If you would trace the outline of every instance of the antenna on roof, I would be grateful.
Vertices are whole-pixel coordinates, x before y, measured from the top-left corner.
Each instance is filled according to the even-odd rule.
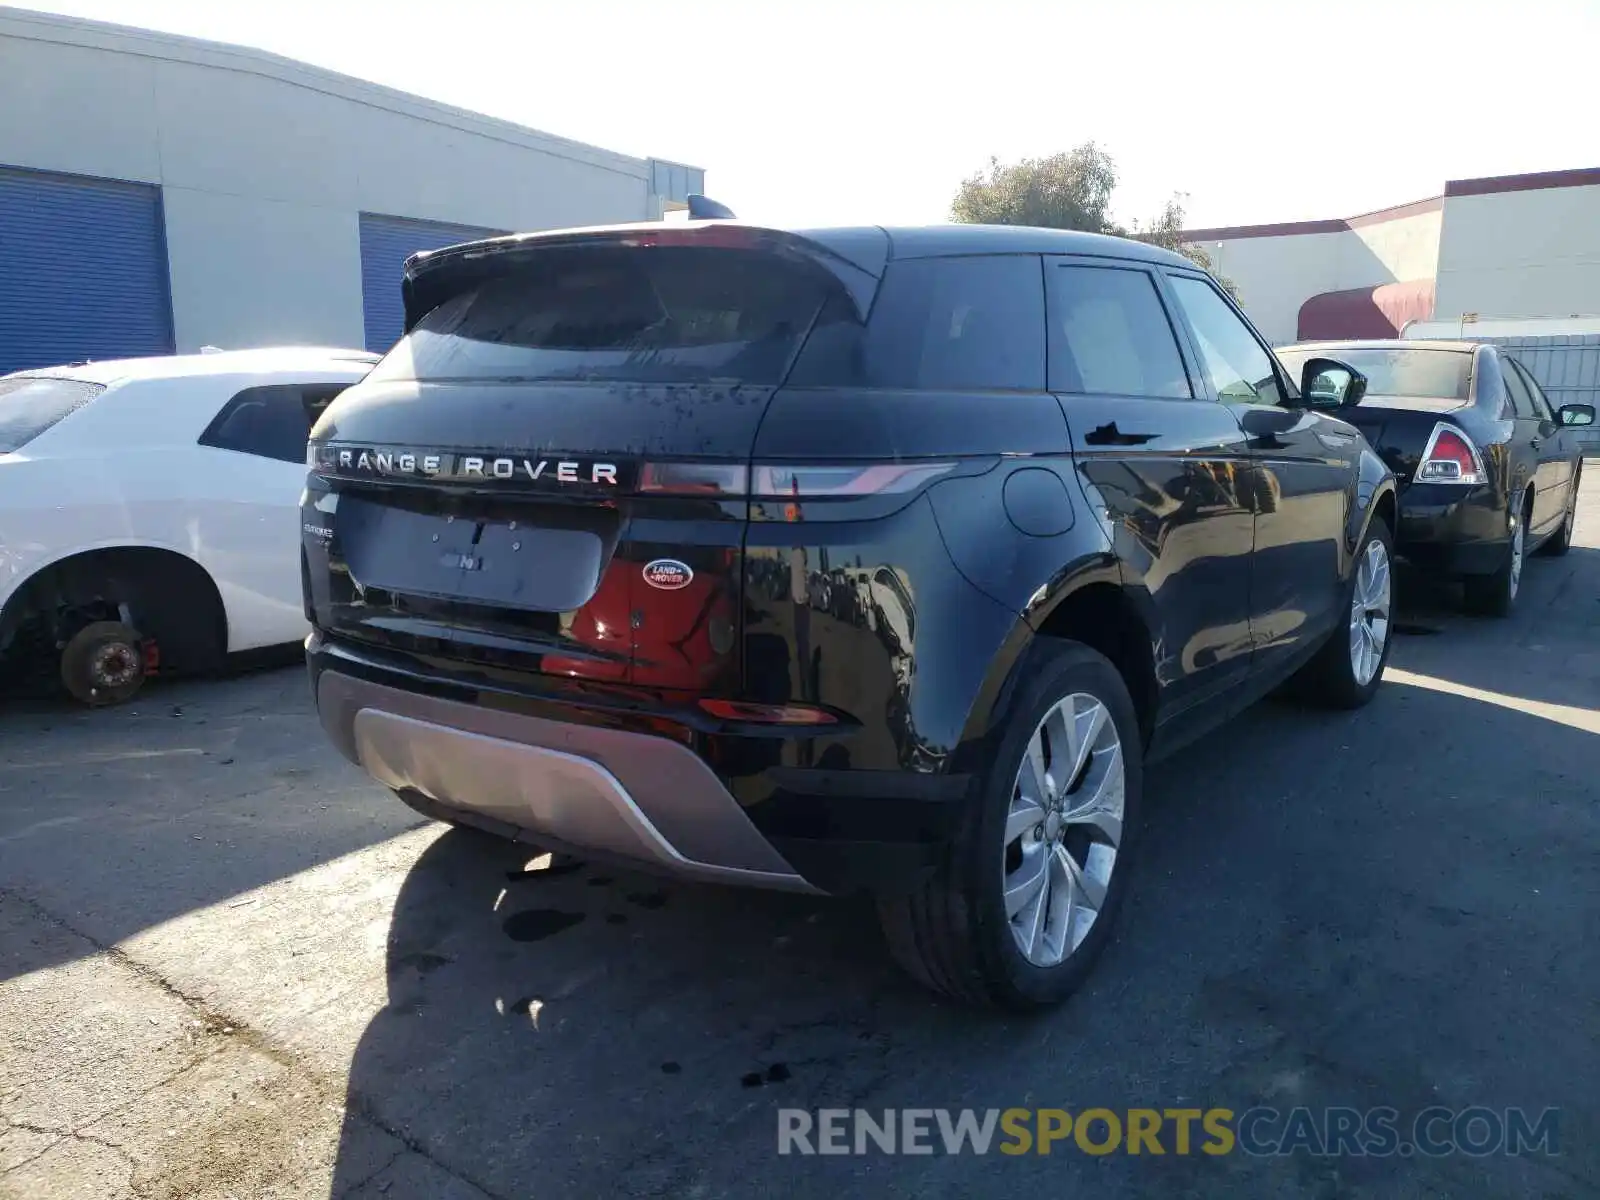
[[[737,220],[735,214],[728,207],[701,194],[689,194],[686,198],[689,220]]]

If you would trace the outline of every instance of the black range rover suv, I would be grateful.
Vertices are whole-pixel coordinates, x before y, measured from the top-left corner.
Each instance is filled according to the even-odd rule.
[[[341,751],[422,813],[590,858],[622,860],[698,879],[830,893],[871,891],[895,955],[924,983],[961,999],[1022,1008],[1059,1001],[1082,979],[1109,936],[1136,847],[1144,762],[1209,729],[1288,678],[1312,700],[1355,707],[1374,695],[1389,651],[1394,479],[1354,428],[1309,402],[1225,294],[1180,256],[1129,241],[1060,231],[966,226],[790,232],[715,220],[504,237],[413,257],[404,276],[407,334],[370,375],[331,404],[313,430],[303,520],[309,665],[322,722]],[[1304,365],[1308,380],[1345,369],[1321,358]],[[1341,395],[1358,402],[1362,377],[1346,370]]]

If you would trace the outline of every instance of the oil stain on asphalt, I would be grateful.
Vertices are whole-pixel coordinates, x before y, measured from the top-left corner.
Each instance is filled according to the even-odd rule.
[[[787,1082],[791,1077],[790,1068],[784,1063],[780,1062],[772,1064],[763,1071],[753,1071],[741,1076],[741,1085],[745,1088],[756,1088],[769,1084]]]
[[[511,914],[503,923],[503,931],[512,939],[519,942],[536,942],[555,935],[583,921],[586,914],[549,909],[533,909]]]

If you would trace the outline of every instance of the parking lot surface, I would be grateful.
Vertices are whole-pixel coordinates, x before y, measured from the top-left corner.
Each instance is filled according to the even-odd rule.
[[[1327,715],[1269,701],[1150,775],[1145,849],[1119,935],[1083,992],[1058,1012],[1030,1019],[968,1013],[925,996],[891,968],[866,905],[737,892],[533,860],[526,850],[422,821],[330,750],[297,666],[150,689],[126,709],[95,712],[14,700],[0,716],[0,1196],[21,1198],[228,1197],[945,1196],[1578,1197],[1600,1188],[1600,464],[1591,461],[1572,554],[1529,562],[1517,615],[1504,623],[1458,616],[1451,596],[1403,576],[1401,630],[1386,687],[1366,711]],[[1230,1108],[1559,1109],[1559,1154],[1410,1156],[1088,1155],[1066,1140],[1044,1155],[779,1156],[779,1108]]]

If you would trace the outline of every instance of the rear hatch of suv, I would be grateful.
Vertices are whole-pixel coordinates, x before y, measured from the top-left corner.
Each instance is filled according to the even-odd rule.
[[[332,404],[313,429],[303,526],[308,614],[323,633],[494,679],[540,675],[732,696],[741,686],[741,594],[750,458],[766,407],[824,306],[867,302],[873,274],[811,240],[741,225],[607,229],[502,239],[418,257],[406,273],[408,333],[368,377]]]

